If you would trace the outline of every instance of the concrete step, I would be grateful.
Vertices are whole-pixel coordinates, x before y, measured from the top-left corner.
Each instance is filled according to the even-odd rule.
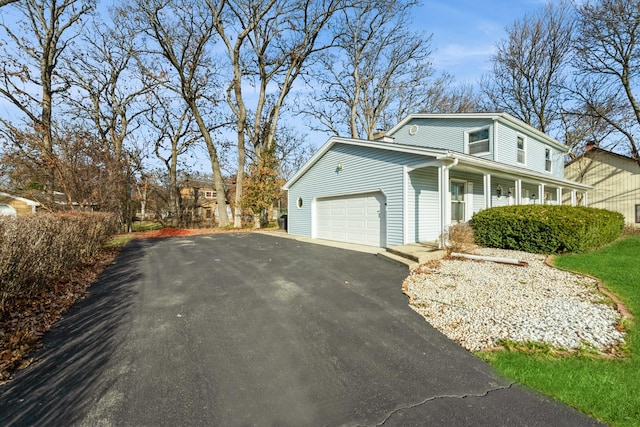
[[[386,248],[386,251],[391,254],[405,258],[413,262],[420,264],[433,260],[440,259],[445,256],[445,251],[430,245],[414,244],[395,246]]]
[[[399,255],[389,252],[382,251],[376,254],[377,256],[400,265],[408,267],[410,271],[411,270],[421,265],[417,262]]]

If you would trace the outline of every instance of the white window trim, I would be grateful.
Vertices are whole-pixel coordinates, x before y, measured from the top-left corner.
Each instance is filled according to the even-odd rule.
[[[527,163],[527,139],[526,135],[517,132],[516,137],[516,163],[520,165],[526,165]],[[518,138],[522,138],[523,140],[523,162],[519,162],[518,159],[518,152],[519,150],[517,145],[518,139]]]
[[[470,129],[465,131],[464,136],[464,150],[465,154],[476,156],[490,154],[492,153],[492,148],[493,134],[492,125],[488,125],[477,128]],[[484,130],[484,129],[488,129],[488,147],[489,147],[488,151],[478,152],[479,153],[470,154],[469,145],[470,144],[469,139],[469,135],[472,133]],[[486,140],[482,140],[480,141],[476,141],[471,144],[475,144]]]
[[[473,214],[473,193],[472,195],[473,188],[473,184],[472,182],[457,178],[450,178],[449,183],[449,204],[453,203],[450,196],[451,195],[451,191],[450,187],[452,183],[460,183],[464,184],[464,193],[463,191],[464,199],[464,218],[463,223],[468,222],[471,218]],[[450,225],[454,223],[450,215],[449,220]]]
[[[551,148],[547,147],[545,147],[544,165],[544,169],[545,173],[552,173],[553,171],[553,152]],[[549,160],[548,158],[549,164],[549,169],[547,169],[547,160],[546,153],[549,152]]]

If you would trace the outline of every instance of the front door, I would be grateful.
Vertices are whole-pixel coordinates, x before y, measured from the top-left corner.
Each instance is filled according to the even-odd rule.
[[[466,208],[465,200],[466,184],[465,182],[451,181],[450,185],[451,201],[451,222],[456,223],[465,222],[466,220],[465,216]]]

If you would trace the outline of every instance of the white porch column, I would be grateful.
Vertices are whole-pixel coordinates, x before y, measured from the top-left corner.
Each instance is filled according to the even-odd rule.
[[[491,195],[491,174],[484,174],[483,177],[484,192],[485,204],[485,208],[490,208],[492,204]]]
[[[587,192],[586,190],[583,194],[583,206],[587,207],[588,205],[588,201]]]
[[[408,168],[405,164],[403,167],[403,244],[407,244],[408,240],[408,179],[409,181],[408,172]]]
[[[562,187],[558,187],[556,191],[557,204],[560,205],[564,204],[563,203],[563,189]]]
[[[539,196],[538,194],[538,199],[540,202],[540,204],[545,204],[544,195],[545,184],[539,184],[538,186],[538,190]]]
[[[515,198],[515,204],[518,205],[522,204],[522,180],[518,178],[515,182],[515,193],[516,191]]]
[[[439,190],[441,202],[441,219],[441,235],[444,236],[447,230],[447,228],[451,220],[450,204],[449,175],[449,168],[446,164],[440,167],[439,182]],[[443,246],[445,242],[441,240],[440,244]]]
[[[571,206],[576,206],[577,202],[577,198],[576,195],[577,193],[575,189],[572,189],[571,192]]]

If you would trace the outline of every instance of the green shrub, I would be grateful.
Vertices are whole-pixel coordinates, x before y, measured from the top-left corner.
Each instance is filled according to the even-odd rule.
[[[107,241],[117,231],[117,219],[114,215],[99,213],[66,213],[62,214],[39,214],[16,218],[0,217],[0,310],[4,310],[6,303],[15,298],[30,297],[43,290],[55,285],[58,280],[83,262],[87,262],[101,250]]]
[[[535,253],[543,253],[586,252],[603,246],[617,239],[622,233],[624,226],[624,218],[622,214],[602,209],[561,205],[520,205],[514,206],[489,208],[474,214],[471,222],[476,243],[482,246],[525,251]]]

